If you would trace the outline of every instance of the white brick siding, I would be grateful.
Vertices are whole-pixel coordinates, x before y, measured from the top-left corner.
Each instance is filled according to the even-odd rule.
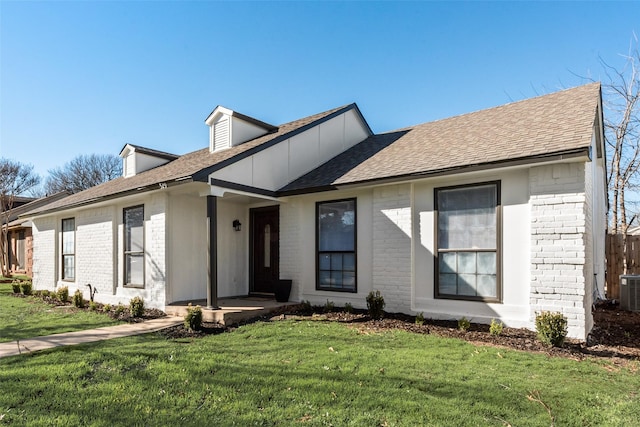
[[[587,325],[591,324],[590,299],[590,277],[587,255],[589,253],[586,226],[588,222],[587,213],[589,208],[585,188],[585,163],[568,163],[555,165],[535,167],[530,170],[531,246],[531,284],[530,297],[532,325],[536,314],[542,311],[562,312],[568,319],[569,336],[581,339],[586,339]]]
[[[78,289],[83,292],[85,299],[89,299],[89,283],[97,289],[95,301],[113,304],[119,303],[128,304],[129,300],[135,296],[142,296],[146,306],[164,309],[165,303],[166,267],[165,246],[166,196],[161,193],[115,206],[99,207],[67,212],[34,219],[34,288],[54,290],[60,286],[68,286],[71,295]],[[122,259],[123,243],[122,208],[144,204],[145,214],[145,289],[123,288],[124,263]],[[75,260],[76,276],[74,281],[60,281],[60,223],[63,218],[75,218],[76,229],[75,242]]]
[[[32,229],[33,239],[33,284],[35,290],[54,289],[56,278],[56,221],[54,217],[47,217],[34,220]]]
[[[116,217],[116,207],[103,207],[78,212],[75,216],[76,232],[76,281],[68,286],[80,289],[83,293],[86,299],[89,299],[89,288],[85,285],[90,284],[97,289],[96,300],[99,294],[109,296],[114,294],[114,221]]]
[[[290,296],[290,300],[295,301],[301,301],[303,298],[303,289],[300,276],[301,268],[300,256],[302,249],[300,245],[300,201],[293,200],[288,203],[284,203],[280,205],[280,221],[279,225],[280,237],[280,271],[279,269],[280,279],[292,279],[292,288]]]
[[[412,246],[411,242],[412,234],[412,188],[410,184],[381,187],[374,189],[373,198],[373,289],[380,291],[386,302],[385,310],[389,312],[407,312],[411,307]]]

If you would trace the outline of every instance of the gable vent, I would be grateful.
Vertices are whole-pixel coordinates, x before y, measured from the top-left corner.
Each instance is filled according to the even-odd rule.
[[[230,147],[230,138],[229,125],[230,121],[227,117],[214,124],[213,129],[213,140],[214,142],[213,147],[213,151],[217,151],[226,148]]]
[[[640,311],[640,276],[636,275],[622,275],[620,278],[620,308],[630,311]]]

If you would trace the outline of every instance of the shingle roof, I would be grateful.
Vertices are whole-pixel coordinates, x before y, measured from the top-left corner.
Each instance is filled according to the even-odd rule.
[[[600,96],[600,83],[592,83],[586,85],[489,109],[372,136],[281,189],[285,193],[295,193],[314,189],[319,190],[346,184],[360,183],[397,177],[408,177],[473,166],[570,152],[590,147]]]
[[[127,178],[121,177],[72,195],[63,199],[25,213],[23,215],[32,215],[49,211],[58,210],[95,202],[109,197],[113,197],[150,186],[156,186],[160,183],[191,179],[205,181],[210,173],[217,169],[239,160],[271,145],[288,138],[310,127],[357,107],[354,103],[280,125],[276,131],[254,139],[240,145],[221,151],[211,153],[208,147],[181,156],[173,161]]]
[[[70,193],[66,191],[62,191],[49,196],[42,197],[37,199],[33,198],[29,203],[26,203],[12,209],[9,218],[9,226],[13,226],[16,225],[16,219],[21,215],[25,213],[46,205],[53,202],[60,200],[69,195]],[[1,223],[4,224],[3,220]]]

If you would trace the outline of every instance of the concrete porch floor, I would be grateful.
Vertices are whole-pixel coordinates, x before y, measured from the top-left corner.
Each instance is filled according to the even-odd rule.
[[[216,310],[206,309],[207,300],[182,301],[172,303],[166,306],[164,311],[169,315],[178,316],[186,316],[189,302],[193,306],[200,305],[202,309],[204,322],[213,322],[225,325],[233,325],[254,318],[260,317],[283,307],[297,305],[300,303],[294,302],[277,302],[274,298],[255,296],[223,298],[218,299],[218,305],[220,308]]]

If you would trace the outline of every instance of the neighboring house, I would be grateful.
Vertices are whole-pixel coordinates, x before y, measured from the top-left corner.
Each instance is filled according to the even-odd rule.
[[[8,227],[8,248],[9,272],[12,274],[21,274],[32,278],[33,254],[31,222],[28,220],[19,219],[19,216],[26,212],[56,201],[70,194],[62,191],[54,195],[37,199],[26,197],[16,197],[8,219],[8,224],[4,222],[4,216],[2,227]]]
[[[34,288],[51,289],[63,285],[84,290],[88,282],[98,289],[96,300],[116,304],[141,295],[148,306],[162,308],[172,302],[207,298],[212,305],[217,297],[272,293],[276,279],[293,280],[292,300],[365,306],[368,292],[380,289],[389,312],[424,313],[425,317],[455,319],[465,316],[473,321],[489,323],[494,317],[511,326],[533,328],[536,311],[561,311],[569,320],[569,336],[584,339],[593,326],[591,310],[594,297],[604,294],[604,241],[606,229],[606,191],[600,84],[591,84],[494,108],[374,135],[355,103],[278,126],[274,126],[219,106],[204,120],[210,129],[209,148],[178,156],[127,144],[122,151],[124,176],[29,212],[34,228]]]

